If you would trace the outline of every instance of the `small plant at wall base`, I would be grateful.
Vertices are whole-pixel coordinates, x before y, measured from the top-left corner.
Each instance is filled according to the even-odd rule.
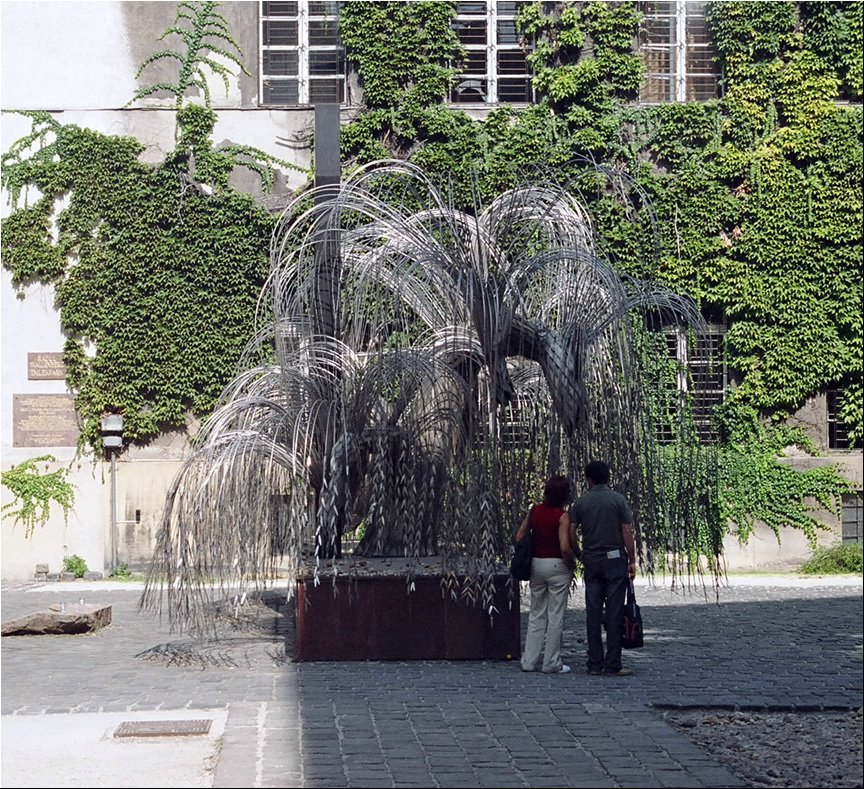
[[[830,574],[861,574],[864,569],[864,547],[861,543],[845,542],[840,542],[828,547],[815,549],[812,558],[801,565],[799,569],[800,573],[821,575]]]
[[[133,574],[127,563],[124,562],[119,565],[110,573],[110,578],[118,580],[127,580],[131,579]]]
[[[45,455],[26,460],[1,473],[0,482],[14,495],[14,500],[2,506],[3,517],[11,517],[15,523],[22,523],[25,530],[25,537],[30,538],[37,526],[44,526],[50,515],[51,502],[61,506],[66,520],[74,502],[74,487],[66,478],[69,469],[62,468],[49,473],[47,464],[57,460],[51,455]],[[46,470],[41,474],[36,466],[41,463],[46,463]]]
[[[88,571],[88,567],[85,560],[76,554],[70,556],[64,557],[63,564],[63,571],[74,574],[78,578],[83,578]]]

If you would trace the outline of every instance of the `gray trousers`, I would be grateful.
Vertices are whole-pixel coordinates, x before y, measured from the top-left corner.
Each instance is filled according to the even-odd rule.
[[[534,558],[532,562],[532,571],[529,583],[531,595],[529,619],[524,650],[521,659],[521,666],[524,671],[537,671],[543,651],[542,671],[548,673],[560,672],[562,665],[560,654],[564,620],[572,572],[561,559],[547,558]]]

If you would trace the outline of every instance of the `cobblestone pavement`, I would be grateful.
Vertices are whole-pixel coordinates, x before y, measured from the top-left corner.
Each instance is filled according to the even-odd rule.
[[[738,580],[714,596],[642,585],[637,590],[646,628],[646,648],[625,653],[625,663],[636,671],[628,678],[589,677],[582,671],[584,616],[581,586],[570,599],[563,652],[574,672],[566,675],[523,674],[517,661],[328,662],[297,664],[290,661],[292,629],[288,604],[273,598],[260,625],[233,632],[224,640],[202,644],[169,633],[166,624],[137,612],[138,590],[91,587],[86,600],[113,606],[113,625],[89,636],[6,637],[2,643],[3,762],[15,762],[15,741],[5,732],[25,716],[61,716],[69,727],[89,713],[124,713],[129,717],[154,711],[191,718],[213,709],[228,713],[205,784],[217,787],[488,787],[533,786],[588,787],[730,787],[747,785],[664,720],[664,712],[699,709],[783,711],[848,710],[862,706],[862,579],[803,583]],[[7,587],[2,592],[2,621],[79,596],[66,585]],[[150,786],[143,775],[124,786]]]

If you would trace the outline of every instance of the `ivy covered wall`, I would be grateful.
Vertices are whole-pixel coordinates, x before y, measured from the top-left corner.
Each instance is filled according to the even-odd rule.
[[[12,209],[2,226],[3,264],[20,293],[32,282],[55,286],[68,385],[74,393],[81,430],[80,446],[101,447],[100,423],[103,413],[123,413],[125,442],[141,444],[210,413],[251,334],[258,297],[269,267],[269,245],[274,218],[257,199],[235,187],[236,170],[249,171],[266,192],[274,184],[274,166],[308,174],[306,169],[243,143],[212,142],[218,115],[210,106],[215,90],[207,86],[214,76],[228,93],[231,79],[246,73],[242,52],[216,2],[178,4],[175,21],[161,38],[153,34],[148,55],[138,68],[138,89],[127,98],[127,107],[142,99],[172,108],[173,146],[154,163],[153,147],[134,137],[105,134],[82,125],[61,122],[55,112],[23,111],[33,129],[3,152],[1,179]],[[155,68],[168,62],[174,70]]]
[[[3,223],[3,260],[18,285],[33,281],[55,284],[62,331],[67,337],[64,352],[68,384],[75,393],[84,441],[99,447],[101,414],[111,412],[124,414],[124,437],[129,441],[145,441],[165,430],[185,426],[190,412],[200,418],[209,413],[249,337],[258,295],[269,267],[268,248],[273,219],[250,197],[227,187],[234,157],[212,149],[209,138],[216,115],[207,109],[192,104],[179,112],[179,149],[158,168],[137,160],[143,146],[132,138],[106,136],[78,126],[60,124],[48,114],[34,115],[34,134],[51,136],[35,155],[17,159],[18,148],[6,155],[4,178],[14,200],[26,186],[36,186],[42,196],[11,214]],[[204,183],[213,194],[204,194],[194,183]],[[194,157],[194,181],[190,178],[189,157]],[[64,208],[58,201],[67,193],[71,197]],[[20,149],[28,150],[30,138],[25,138]],[[56,213],[57,239],[51,231]]]
[[[446,104],[448,88],[462,54],[451,25],[455,5],[445,2],[350,2],[341,11],[341,34],[366,103],[342,132],[344,167],[386,157],[406,158],[461,185],[467,206],[474,189],[487,200],[537,168],[579,189],[595,219],[599,246],[622,271],[656,279],[694,297],[710,315],[723,315],[730,325],[725,354],[736,384],[722,412],[726,512],[745,537],[754,522],[815,527],[803,503],[811,495],[830,504],[843,485],[830,473],[792,475],[776,463],[776,453],[791,442],[810,448],[806,436],[782,424],[809,397],[835,384],[846,391],[840,410],[855,445],[861,446],[862,3],[710,3],[707,20],[723,69],[723,99],[706,103],[640,106],[637,99],[644,68],[635,45],[641,18],[636,3],[536,3],[520,19],[522,32],[537,42],[531,58],[539,100],[526,108],[500,107],[479,119]],[[4,155],[4,185],[14,198],[35,186],[44,196],[16,209],[3,223],[3,263],[17,282],[55,283],[70,381],[84,423],[83,442],[99,446],[98,418],[108,410],[126,415],[126,439],[145,443],[164,430],[185,425],[190,413],[206,417],[252,330],[255,301],[266,272],[272,216],[227,182],[243,151],[221,149],[210,141],[215,117],[211,110],[179,102],[177,147],[154,166],[141,163],[139,140],[105,135],[34,114],[36,134]],[[598,166],[625,178],[634,208],[630,212],[597,176]],[[754,480],[768,480],[750,495]]]
[[[644,68],[636,46],[642,16],[636,2],[532,3],[519,19],[523,35],[536,43],[530,59],[540,100],[526,108],[501,107],[480,121],[445,105],[446,83],[427,83],[423,104],[409,99],[410,91],[392,92],[345,131],[342,154],[348,163],[386,155],[406,156],[425,168],[457,178],[486,197],[499,193],[523,172],[541,169],[578,189],[596,220],[599,245],[617,267],[641,277],[653,278],[695,298],[706,314],[729,325],[724,352],[732,383],[718,417],[720,436],[720,514],[743,543],[761,522],[780,536],[781,526],[800,527],[812,542],[823,524],[808,506],[813,500],[836,512],[841,494],[852,489],[830,466],[796,470],[777,459],[790,444],[807,454],[819,454],[810,436],[786,420],[813,396],[831,386],[843,390],[838,412],[853,446],[861,447],[862,430],[862,3],[720,2],[707,4],[707,24],[722,68],[722,100],[642,106],[637,101]],[[412,20],[387,16],[382,4],[351,4],[342,24],[363,47],[362,58],[349,48],[362,82],[387,80],[386,41],[401,40]],[[596,177],[597,166],[628,178],[632,211]],[[402,84],[420,84],[431,65],[400,64]],[[436,51],[438,72],[459,62],[445,59],[448,48],[458,44],[453,33]],[[406,11],[420,14],[422,2]]]
[[[348,163],[392,155],[408,158],[431,170],[478,182],[481,192],[491,196],[507,186],[520,171],[541,166],[563,181],[585,182],[585,160],[627,172],[654,210],[639,214],[660,239],[657,254],[645,255],[651,233],[600,193],[591,206],[604,249],[617,266],[641,276],[650,275],[696,298],[709,313],[723,315],[728,322],[727,359],[737,383],[725,412],[729,432],[737,432],[757,412],[778,421],[798,409],[807,397],[833,384],[845,389],[841,412],[854,444],[862,445],[862,297],[861,274],[862,176],[862,3],[708,3],[708,22],[723,72],[723,100],[641,107],[636,101],[644,68],[635,45],[641,18],[637,3],[532,3],[519,20],[524,35],[537,41],[531,59],[540,100],[526,109],[499,108],[481,122],[445,105],[449,54],[459,41],[441,25],[449,4],[392,3],[401,13],[389,15],[385,3],[350,3],[342,15],[343,36],[362,83],[373,87],[368,109],[343,135],[343,156]],[[388,58],[390,42],[408,41],[405,31],[424,30],[424,19],[434,13],[437,19],[435,46],[411,40],[411,53],[427,51],[430,58]]]

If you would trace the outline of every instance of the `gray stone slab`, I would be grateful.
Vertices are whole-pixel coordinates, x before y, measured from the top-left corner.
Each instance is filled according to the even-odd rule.
[[[77,635],[94,632],[110,625],[112,618],[112,608],[109,604],[67,603],[58,603],[39,611],[7,621],[2,626],[2,636],[63,635]]]

